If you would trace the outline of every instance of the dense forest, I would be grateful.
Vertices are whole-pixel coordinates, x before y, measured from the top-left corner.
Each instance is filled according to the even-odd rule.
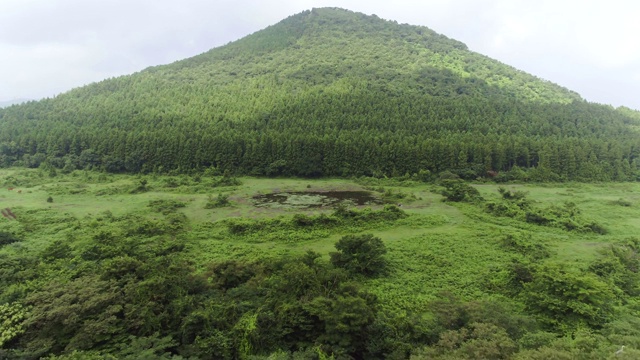
[[[588,103],[573,92],[468,50],[465,45],[424,27],[406,25],[343,10],[326,8],[303,12],[245,38],[186,60],[75,89],[50,99],[0,109],[0,166],[38,167],[43,164],[69,172],[76,169],[92,169],[116,173],[187,173],[207,168],[249,175],[321,177],[326,176],[399,176],[449,170],[468,180],[496,173],[508,179],[540,181],[636,180],[640,143],[637,133],[640,119],[635,111]]]

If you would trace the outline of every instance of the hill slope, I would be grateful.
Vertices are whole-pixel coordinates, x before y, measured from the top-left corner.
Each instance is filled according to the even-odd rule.
[[[629,179],[635,176],[638,141],[634,127],[639,121],[626,113],[583,101],[578,94],[467,50],[465,45],[423,27],[403,25],[344,10],[326,8],[303,12],[238,41],[182,61],[75,89],[55,98],[0,110],[0,165],[38,166],[45,161],[62,168],[103,168],[108,171],[182,171],[212,166],[245,174],[317,176],[390,175],[451,170],[469,177],[483,176],[487,170],[506,171],[515,166],[538,169],[530,175],[542,179]]]

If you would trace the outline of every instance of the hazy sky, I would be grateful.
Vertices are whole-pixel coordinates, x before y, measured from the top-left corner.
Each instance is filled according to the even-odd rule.
[[[136,72],[149,66],[168,63],[198,54],[242,37],[304,10],[314,7],[336,6],[400,22],[426,26],[438,32],[465,43],[473,50],[578,92],[589,101],[640,108],[640,0],[421,0],[351,0],[335,1],[321,0],[0,0],[0,101],[21,98],[35,99],[53,96],[79,86],[110,77]]]

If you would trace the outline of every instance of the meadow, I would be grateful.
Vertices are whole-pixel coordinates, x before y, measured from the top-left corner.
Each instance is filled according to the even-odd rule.
[[[499,304],[498,308],[526,319],[513,334],[507,325],[495,323],[508,331],[511,346],[503,346],[499,358],[536,359],[552,353],[583,358],[607,358],[624,344],[626,356],[637,356],[640,345],[629,319],[640,310],[633,300],[637,289],[637,268],[633,274],[597,271],[616,247],[629,249],[640,230],[640,183],[497,184],[489,182],[470,183],[474,196],[460,201],[446,201],[447,182],[402,181],[387,179],[311,179],[231,177],[202,174],[189,176],[119,175],[83,171],[63,172],[0,168],[0,208],[9,208],[17,218],[0,218],[0,232],[5,240],[0,246],[0,259],[9,264],[11,259],[32,259],[36,274],[21,277],[3,270],[0,304],[29,304],[29,310],[40,307],[31,296],[53,280],[68,284],[85,272],[76,269],[85,261],[105,261],[105,247],[91,253],[96,246],[109,246],[117,239],[134,239],[143,249],[179,242],[181,258],[188,259],[192,273],[214,282],[220,264],[252,264],[276,262],[315,254],[315,262],[329,263],[337,241],[348,235],[371,234],[384,242],[386,269],[376,276],[354,276],[361,289],[375,297],[378,317],[366,326],[396,325],[388,328],[399,340],[392,344],[381,344],[378,356],[404,358],[484,358],[465,348],[478,338],[460,335],[455,346],[446,346],[446,334],[466,328],[470,334],[479,329],[476,324],[492,322],[467,320],[459,325],[443,325],[442,316],[476,304]],[[575,299],[594,307],[611,300],[613,308],[597,315],[580,306],[557,311],[557,302],[541,309],[530,299],[545,285],[541,271],[575,274],[576,284],[599,282],[584,293],[607,286],[611,293],[592,301],[579,294]],[[15,334],[0,338],[6,349],[29,348],[36,354],[34,323],[25,315],[21,320],[2,325],[7,329],[14,325]],[[250,339],[251,347],[242,342],[228,357],[293,356],[296,346],[269,345]],[[363,351],[355,345],[342,350],[332,341],[314,343],[331,344],[313,351],[338,358]],[[71,347],[68,340],[57,339],[65,344],[53,346],[39,354],[53,357],[94,348],[98,341],[90,347]],[[174,342],[157,351],[203,356]],[[372,357],[375,340],[369,338],[365,347]],[[443,299],[456,309],[442,310]],[[237,330],[243,316],[231,327]],[[594,343],[586,347],[579,345],[588,340]],[[259,279],[257,269],[249,278]],[[419,332],[421,326],[431,328]]]

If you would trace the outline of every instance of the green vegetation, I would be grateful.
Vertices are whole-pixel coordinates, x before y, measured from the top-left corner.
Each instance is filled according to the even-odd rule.
[[[331,258],[331,262],[334,266],[348,270],[357,274],[370,275],[374,275],[385,271],[386,262],[383,256],[387,251],[385,246],[381,239],[369,234],[363,235],[348,235],[343,237],[337,242],[335,246],[338,251],[330,254]]]
[[[519,359],[577,359],[640,358],[640,232],[639,184],[623,182],[640,180],[640,112],[586,103],[577,94],[467,50],[465,45],[422,27],[404,25],[338,9],[316,9],[293,16],[253,35],[192,58],[76,89],[51,99],[0,109],[0,186],[5,186],[0,201],[0,359]]]
[[[579,208],[572,202],[565,202],[560,206],[553,204],[544,208],[536,208],[532,204],[526,197],[526,193],[519,191],[510,191],[500,186],[498,190],[502,197],[501,201],[487,202],[486,207],[487,211],[497,216],[506,216],[519,219],[534,224],[546,226],[553,226],[569,230],[583,232],[592,232],[604,235],[607,231],[603,226],[591,220],[586,219],[582,216]],[[620,199],[615,202],[612,204],[619,204]]]
[[[329,176],[410,177],[420,182],[446,170],[467,181],[486,176],[499,181],[622,181],[638,179],[640,117],[634,111],[587,103],[575,93],[468,50],[465,45],[424,27],[400,24],[344,10],[327,8],[303,12],[240,40],[189,59],[75,89],[51,99],[0,109],[0,166],[43,167],[51,177],[76,170],[90,169],[115,173],[190,173],[212,169],[204,178],[218,177],[220,186],[238,186],[221,177],[226,172],[239,175],[325,177]],[[159,185],[174,188],[185,185],[178,182]],[[131,191],[146,191],[143,185]]]
[[[215,177],[148,176],[144,192],[130,192],[142,184],[136,175],[110,175],[75,170],[52,178],[46,169],[0,169],[0,186],[18,186],[2,194],[1,201],[17,218],[0,218],[0,357],[11,359],[118,359],[153,358],[196,359],[322,359],[484,359],[610,358],[623,344],[626,359],[640,354],[639,308],[640,268],[639,210],[635,205],[640,186],[634,183],[501,186],[445,180],[439,185],[411,180],[311,180],[242,178],[226,189],[233,189],[233,206],[205,209]],[[362,181],[384,189],[373,196],[402,193],[414,200],[399,206],[379,204],[354,207],[350,201],[317,207],[317,202],[270,208],[259,207],[253,197],[264,193],[314,191],[325,194],[363,190]],[[559,209],[552,222],[540,224],[527,220],[526,213],[538,209]],[[587,220],[609,230],[603,233],[557,225],[568,219],[582,225]],[[452,188],[473,196],[473,201],[442,201]],[[54,192],[55,202],[42,201]],[[633,205],[620,207],[619,199]]]
[[[217,197],[215,198],[211,195],[209,195],[208,200],[204,207],[206,209],[211,209],[228,206],[230,205],[229,196],[228,194],[219,193]]]

